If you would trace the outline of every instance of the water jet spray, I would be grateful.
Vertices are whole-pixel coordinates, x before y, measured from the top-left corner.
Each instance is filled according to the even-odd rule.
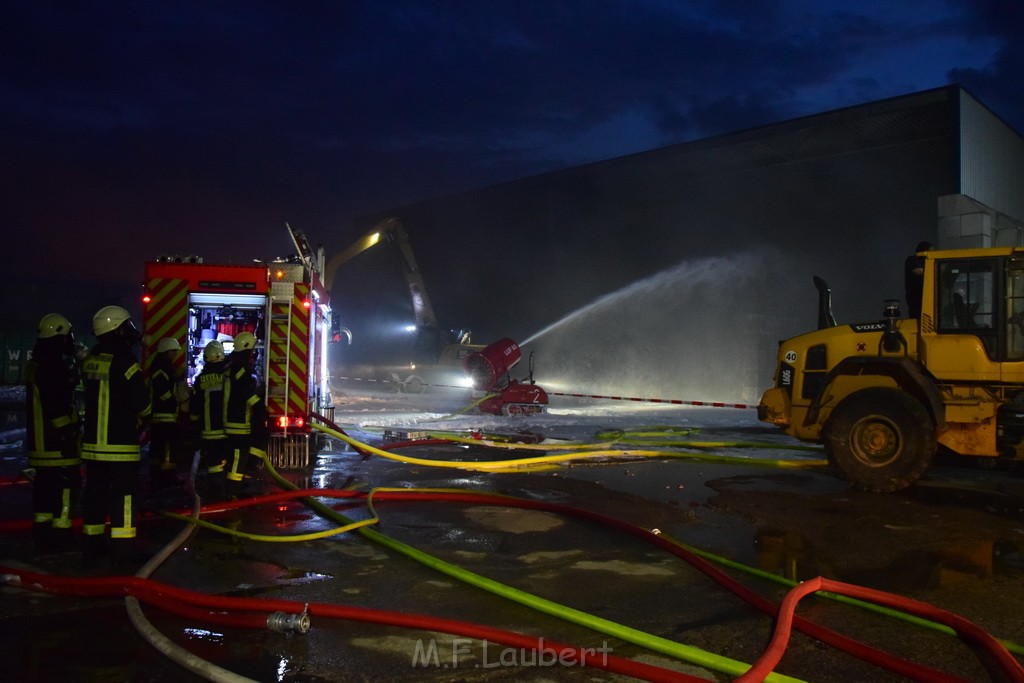
[[[808,311],[794,306],[803,292],[798,280],[802,266],[795,258],[768,247],[719,256],[686,260],[586,304],[530,336],[522,344],[545,358],[545,385],[571,387],[571,391],[585,395],[706,397],[731,403],[755,403],[772,371],[777,340],[809,324]]]

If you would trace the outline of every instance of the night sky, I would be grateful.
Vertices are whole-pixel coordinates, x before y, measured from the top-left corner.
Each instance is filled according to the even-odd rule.
[[[1018,0],[871,0],[860,2],[725,0],[518,0],[511,2],[202,2],[7,2],[0,11],[0,92],[0,184],[5,212],[3,285],[8,327],[19,318],[10,305],[30,298],[29,319],[69,307],[68,296],[97,307],[139,287],[143,262],[160,254],[199,254],[209,262],[245,263],[293,252],[283,225],[288,220],[333,254],[355,240],[354,219],[394,207],[577,165],[958,82],[1013,127],[1024,133],[1024,50],[1024,4]],[[454,249],[428,235],[410,235],[417,254]],[[482,249],[491,237],[484,229],[471,239]],[[425,273],[428,281],[444,292],[441,274]]]

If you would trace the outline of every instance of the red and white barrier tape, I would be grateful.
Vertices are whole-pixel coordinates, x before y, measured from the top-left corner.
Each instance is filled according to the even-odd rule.
[[[367,382],[377,384],[389,384],[401,387],[406,386],[407,382],[400,380],[380,379],[343,376],[332,378],[334,379],[344,381]],[[419,381],[418,386],[427,387],[433,387],[457,389],[462,389],[467,390],[472,387],[462,385],[440,384],[433,384]]]
[[[634,397],[557,392],[547,391],[548,396],[559,396],[581,398],[653,403],[660,404],[683,405],[699,407],[707,407],[741,409],[756,409],[757,405],[711,401],[704,401]],[[363,381],[381,384],[393,384],[403,386],[404,382],[393,380],[385,380],[351,377],[338,377],[339,380],[356,381]],[[422,386],[462,389],[468,388],[452,385],[422,383]]]
[[[638,402],[643,402],[704,407],[730,408],[741,409],[754,409],[758,406],[748,404],[711,401],[690,401],[675,399],[667,399],[615,396],[552,392],[547,392],[549,396],[565,396],[570,397],[615,400]]]

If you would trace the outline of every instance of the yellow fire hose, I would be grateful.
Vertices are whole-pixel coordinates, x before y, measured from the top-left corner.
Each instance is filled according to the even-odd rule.
[[[668,656],[700,665],[714,671],[737,676],[749,670],[750,664],[719,655],[626,626],[532,594],[470,571],[435,557],[363,525],[356,530],[366,538],[453,578],[547,614]],[[352,520],[314,499],[307,497],[304,501],[320,515],[345,525],[353,524]],[[283,478],[274,470],[266,456],[258,456],[267,464],[269,472],[283,488],[294,490],[298,487]],[[773,672],[764,679],[768,683],[797,683],[801,680]],[[317,429],[339,438],[344,435],[334,430],[316,424]]]
[[[391,460],[413,465],[481,471],[501,471],[520,470],[594,458],[637,457],[686,459],[709,462],[741,464],[788,468],[822,467],[828,465],[825,459],[762,459],[667,450],[609,448],[612,444],[515,444],[462,437],[445,436],[441,438],[457,443],[515,450],[579,450],[579,452],[552,454],[535,457],[490,461],[463,461],[426,459],[403,455],[377,448],[359,441],[343,433],[312,422],[312,427],[344,442],[363,452],[367,452]],[[714,447],[730,447],[733,442],[719,442]],[[712,442],[703,442],[704,447],[713,447]]]

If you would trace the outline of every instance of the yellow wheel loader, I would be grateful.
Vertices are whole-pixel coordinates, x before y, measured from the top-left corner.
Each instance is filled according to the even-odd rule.
[[[814,277],[819,293],[819,329],[780,342],[773,387],[765,391],[758,407],[758,418],[799,439],[823,444],[832,465],[855,489],[888,493],[911,485],[929,469],[939,448],[964,456],[986,459],[1024,460],[1024,247],[922,251],[924,284],[919,319],[901,319],[897,300],[886,301],[882,321],[837,325],[831,313],[831,294],[825,281]]]

